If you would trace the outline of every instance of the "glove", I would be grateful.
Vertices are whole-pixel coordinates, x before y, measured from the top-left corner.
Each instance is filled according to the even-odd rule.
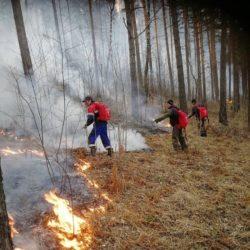
[[[86,123],[83,127],[83,129],[86,129],[88,127]]]
[[[154,122],[157,123],[159,122],[158,119],[155,119]]]

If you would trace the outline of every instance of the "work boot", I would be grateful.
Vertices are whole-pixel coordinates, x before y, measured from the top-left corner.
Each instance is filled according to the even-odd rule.
[[[107,150],[108,152],[108,156],[110,156],[111,158],[112,154],[112,148],[108,148]]]
[[[90,147],[91,156],[95,156],[96,154],[96,147],[94,146],[92,147]]]

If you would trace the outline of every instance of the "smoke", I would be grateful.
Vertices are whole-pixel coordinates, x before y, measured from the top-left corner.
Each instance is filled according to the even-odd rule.
[[[59,21],[60,42],[54,25],[55,19],[50,2],[35,1],[22,8],[26,31],[30,49],[34,71],[34,76],[27,78],[23,78],[20,53],[12,11],[10,3],[5,3],[3,10],[5,14],[0,22],[4,23],[2,27],[1,45],[0,56],[9,58],[6,62],[0,61],[0,72],[3,73],[0,109],[1,114],[0,127],[15,129],[18,135],[32,135],[45,147],[56,152],[58,148],[71,148],[83,146],[87,146],[87,135],[82,128],[86,118],[85,108],[81,107],[81,100],[85,94],[95,93],[96,88],[94,64],[92,46],[92,39],[89,33],[89,11],[84,4],[80,5],[73,1],[69,7],[63,2],[57,6],[57,17]],[[121,59],[127,61],[127,43],[122,42],[126,29],[121,20],[123,14],[119,13],[113,20],[113,34],[112,38],[113,54],[110,54],[110,41],[103,38],[109,38],[108,23],[100,30],[98,23],[104,20],[108,21],[109,10],[106,5],[101,4],[98,8],[94,8],[96,44],[98,57],[98,63],[101,89],[103,94],[103,98],[111,97],[112,101],[116,105],[120,104],[123,108],[117,110],[114,105],[115,112],[123,114],[130,108],[129,98],[130,88],[127,84],[129,72],[128,65],[123,63]],[[110,127],[110,136],[113,147],[117,151],[120,143],[128,150],[137,150],[147,147],[142,136],[134,131]],[[149,106],[144,111],[144,118],[149,116]],[[99,150],[103,150],[99,140],[98,145]],[[8,28],[5,24],[9,23]]]
[[[36,1],[28,2],[28,6],[22,6],[24,21],[33,65],[34,75],[24,78],[22,64],[13,15],[10,1],[0,1],[0,18],[0,79],[1,86],[0,99],[0,128],[4,128],[14,133],[13,137],[0,137],[0,148],[2,156],[2,166],[7,208],[16,221],[16,228],[20,233],[14,237],[15,246],[25,249],[45,249],[40,244],[42,240],[34,232],[34,227],[42,215],[48,211],[48,205],[43,198],[43,194],[55,187],[61,190],[61,178],[66,172],[70,177],[74,194],[87,200],[90,194],[81,178],[77,178],[69,167],[72,163],[71,157],[63,153],[65,148],[87,147],[87,137],[90,132],[90,127],[86,132],[82,128],[86,120],[86,113],[85,108],[81,106],[81,100],[86,94],[96,94],[97,83],[94,76],[95,72],[89,21],[89,15],[87,5],[74,2],[70,5],[69,12],[66,2],[60,1],[57,11],[61,41],[58,41],[52,8],[50,1]],[[120,19],[119,25],[114,21],[113,32],[117,35],[113,37],[114,56],[109,56],[108,11],[107,6],[100,6],[100,9],[94,9],[95,21],[107,23],[104,30],[100,30],[99,25],[95,26],[98,60],[99,82],[103,98],[110,99],[124,108],[118,108],[118,113],[123,113],[127,108],[130,92],[130,87],[127,83],[129,73],[127,64],[121,63],[121,59],[127,61],[127,43],[121,43],[123,35],[126,30]],[[109,127],[111,142],[116,152],[122,144],[126,150],[136,150],[146,148],[147,146],[143,137],[131,129],[124,129],[121,124]],[[48,158],[39,157],[32,153],[32,150],[45,151]],[[48,167],[52,172],[56,185],[52,185]],[[99,152],[104,150],[99,139],[97,144]],[[10,155],[6,157],[6,153],[11,151]],[[65,191],[70,188],[66,184]],[[41,236],[45,231],[41,231]]]

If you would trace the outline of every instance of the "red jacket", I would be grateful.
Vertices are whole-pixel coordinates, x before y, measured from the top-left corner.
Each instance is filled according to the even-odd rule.
[[[110,109],[104,103],[98,102],[94,102],[88,107],[87,112],[87,126],[94,122],[105,122],[109,121],[111,117],[110,113]]]

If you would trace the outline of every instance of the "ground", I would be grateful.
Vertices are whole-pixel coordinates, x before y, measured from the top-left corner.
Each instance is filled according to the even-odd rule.
[[[249,133],[232,127],[226,128],[221,127],[216,123],[211,123],[207,138],[199,137],[195,124],[193,121],[188,132],[189,152],[173,152],[170,134],[150,135],[146,137],[147,143],[155,151],[149,152],[119,152],[111,159],[102,154],[95,158],[84,155],[80,148],[73,153],[77,162],[86,161],[90,163],[90,168],[84,170],[85,177],[92,183],[94,192],[99,193],[100,198],[102,193],[109,197],[100,201],[106,209],[99,213],[94,213],[88,217],[91,229],[92,238],[91,249],[212,249],[248,249],[250,236],[248,220],[249,212],[249,189],[250,145]],[[81,212],[87,214],[87,208]],[[93,203],[98,203],[98,197]]]

